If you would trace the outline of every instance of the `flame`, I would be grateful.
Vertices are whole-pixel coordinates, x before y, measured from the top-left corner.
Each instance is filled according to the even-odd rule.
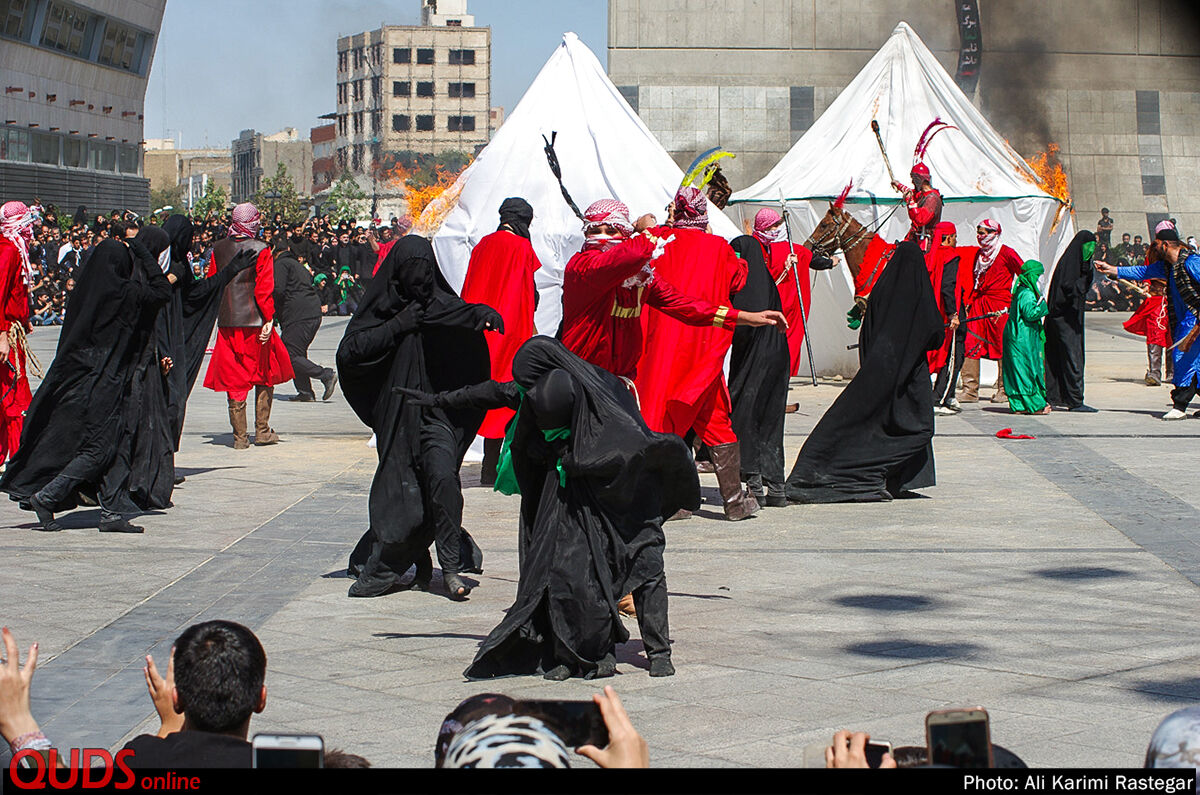
[[[1060,146],[1055,143],[1048,143],[1047,151],[1039,153],[1028,161],[1037,178],[1036,184],[1059,201],[1060,205],[1051,228],[1051,233],[1056,229],[1065,210],[1074,213],[1071,190],[1059,156]]]
[[[413,232],[429,237],[436,233],[445,219],[457,204],[464,186],[463,176],[472,163],[468,163],[460,172],[450,172],[440,165],[435,168],[436,178],[434,183],[426,185],[414,184],[414,176],[400,164],[394,163],[388,167],[379,165],[377,175],[381,183],[405,190],[408,209],[407,217],[413,224]]]

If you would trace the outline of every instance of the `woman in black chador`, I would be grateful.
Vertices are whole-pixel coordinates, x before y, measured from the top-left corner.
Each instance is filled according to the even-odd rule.
[[[1084,369],[1085,365],[1084,330],[1085,304],[1095,273],[1092,262],[1096,246],[1094,233],[1085,230],[1078,233],[1069,245],[1056,267],[1047,295],[1048,314],[1045,323],[1046,343],[1045,350],[1047,402],[1054,408],[1083,413],[1093,413],[1097,411],[1084,403]]]
[[[357,579],[348,594],[353,597],[379,597],[399,588],[402,576],[415,564],[414,588],[427,591],[433,572],[428,546],[435,542],[446,588],[452,597],[460,600],[471,591],[458,575],[482,570],[482,554],[461,525],[463,504],[458,469],[484,417],[481,409],[447,410],[420,405],[397,388],[435,392],[453,390],[484,381],[490,376],[490,362],[484,329],[503,331],[501,315],[489,307],[464,303],[441,277],[430,241],[411,234],[395,244],[372,282],[340,346],[337,358],[342,389],[354,411],[376,433],[379,462],[369,498],[370,526],[350,557],[349,573]]]
[[[926,353],[940,347],[944,338],[944,323],[933,292],[921,249],[914,243],[901,243],[872,292],[860,334],[860,370],[815,427],[801,451],[787,483],[787,495],[790,501],[807,503],[869,502],[890,500],[910,490],[930,487],[936,484],[932,442],[934,431],[933,396]]]
[[[641,634],[653,676],[673,675],[668,626],[662,521],[680,509],[697,510],[700,500],[698,477],[687,445],[677,435],[653,433],[646,425],[629,390],[617,377],[572,355],[559,341],[537,336],[524,345],[513,360],[514,383],[491,382],[450,394],[423,397],[436,405],[516,408],[498,473],[497,489],[520,494],[520,578],[514,605],[481,646],[465,676],[475,679],[542,673],[547,679],[562,680],[578,674],[591,679],[615,674],[615,646],[629,639],[617,610],[623,594],[633,593]]]

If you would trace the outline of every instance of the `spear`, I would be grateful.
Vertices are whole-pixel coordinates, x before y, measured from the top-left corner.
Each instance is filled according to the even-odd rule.
[[[797,289],[797,297],[800,308],[804,337],[808,355],[813,387],[818,386],[817,376],[807,321],[806,311],[797,267],[792,266],[793,274]],[[780,204],[788,242],[789,258],[795,256],[793,240],[788,213],[787,201],[781,188],[780,193]]]
[[[886,166],[892,183],[896,182],[892,167],[882,139],[880,126],[877,120],[873,119],[871,123],[871,127],[876,137]]]

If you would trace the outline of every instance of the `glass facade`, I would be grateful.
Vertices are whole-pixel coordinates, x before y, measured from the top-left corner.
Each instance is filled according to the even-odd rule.
[[[0,161],[78,168],[135,175],[141,171],[141,157],[138,145],[90,140],[53,133],[48,133],[11,127],[0,128]]]
[[[117,19],[100,14],[61,0],[0,0],[0,36],[47,49],[109,67],[146,76],[155,35]]]

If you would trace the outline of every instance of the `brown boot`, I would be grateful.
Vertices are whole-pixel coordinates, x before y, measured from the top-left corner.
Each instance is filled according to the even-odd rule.
[[[278,444],[281,438],[270,428],[269,422],[273,398],[273,388],[256,386],[255,427],[256,431],[255,440],[255,446],[264,446]]]
[[[759,504],[752,494],[742,488],[740,458],[740,443],[735,443],[710,447],[711,456],[716,472],[720,493],[722,497],[726,516],[730,521],[740,521],[751,517],[760,510]]]
[[[959,403],[979,403],[979,397],[980,359],[966,359],[963,364],[961,372],[963,387],[958,396]]]
[[[995,392],[991,400],[992,403],[1007,403],[1008,401],[1004,387],[1002,365],[997,378]]]
[[[234,450],[244,450],[249,448],[247,428],[247,408],[246,401],[235,401],[229,398],[228,403],[230,421],[234,437]]]
[[[633,599],[632,594],[627,594],[619,600],[618,608],[621,615],[631,618],[638,618]]]

